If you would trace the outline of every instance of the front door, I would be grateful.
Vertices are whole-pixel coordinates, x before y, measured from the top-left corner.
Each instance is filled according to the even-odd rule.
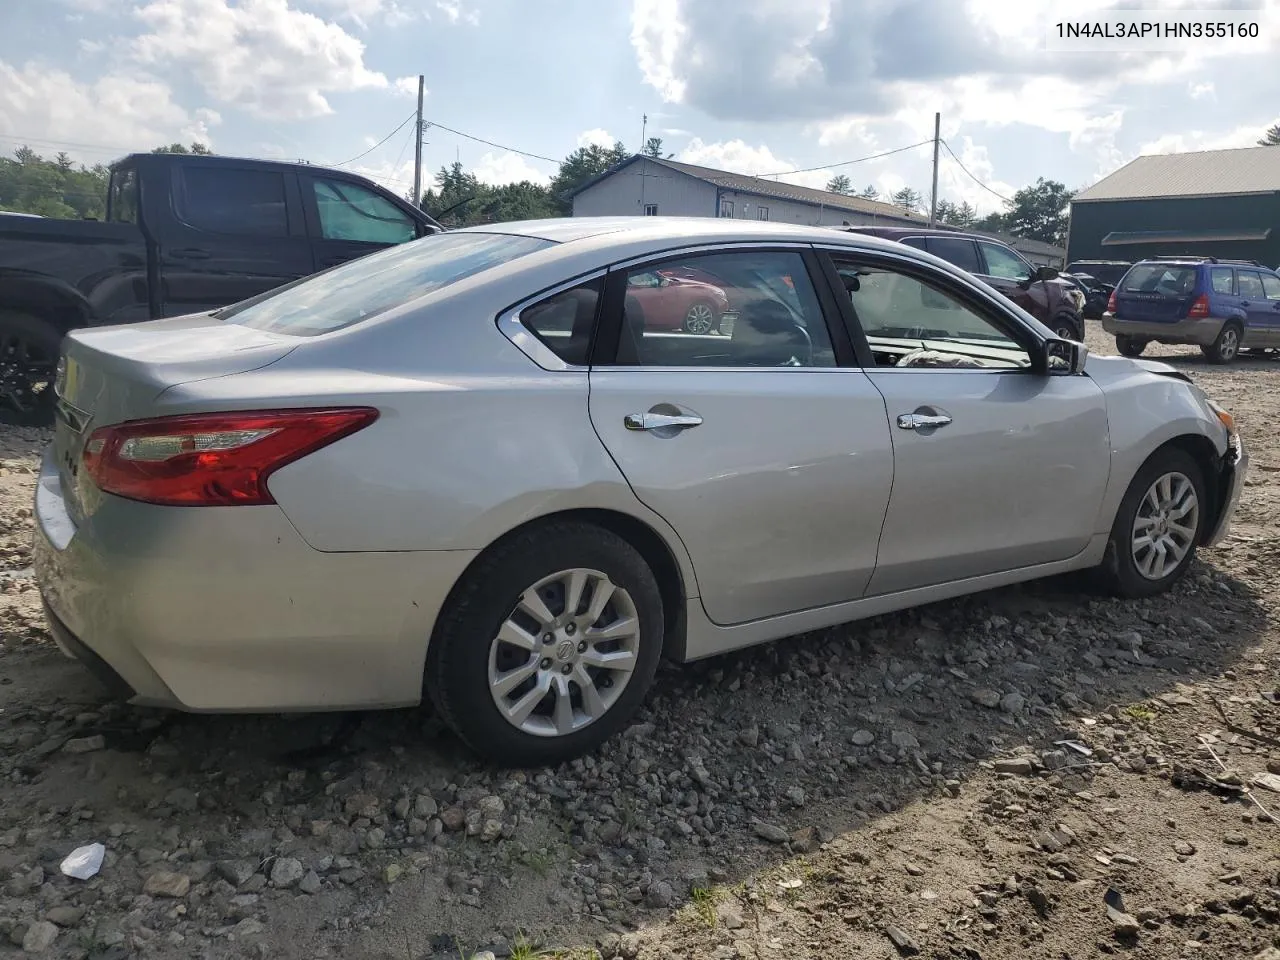
[[[1273,302],[1268,299],[1262,276],[1260,271],[1237,269],[1238,293],[1240,297],[1240,306],[1245,311],[1248,324],[1243,337],[1242,345],[1250,347],[1274,346],[1277,329],[1275,325],[1276,313],[1273,309]]]
[[[984,241],[977,241],[977,246],[986,265],[978,274],[980,278],[1023,309],[1044,321],[1048,319],[1037,305],[1029,290],[1033,267],[1012,251],[1000,244]]]
[[[159,232],[158,263],[161,286],[160,315],[171,316],[207,311],[244,300],[314,272],[294,173],[250,165],[238,167],[219,159],[188,158],[172,169],[172,220]]]
[[[1280,277],[1270,273],[1260,273],[1261,280],[1266,300],[1266,308],[1263,312],[1263,327],[1265,331],[1265,345],[1272,347],[1280,347]]]
[[[612,272],[609,302],[618,304],[620,316],[604,316],[601,327],[621,326],[616,362],[593,365],[590,374],[590,416],[595,429],[639,499],[671,524],[690,554],[705,612],[714,623],[733,624],[861,598],[871,577],[893,476],[893,458],[883,399],[862,370],[838,366],[828,320],[834,320],[834,301],[825,293],[825,311],[810,274],[811,252],[739,249],[733,252],[687,256]],[[645,275],[660,267],[687,268],[712,277],[737,312],[732,334],[693,335],[661,330],[638,314],[636,300],[619,295],[633,276]]]
[[[1086,376],[1052,376],[1032,371],[1029,332],[1002,315],[887,262],[833,253],[837,271],[844,279],[859,331],[866,339],[874,365],[867,374],[885,400],[894,452],[895,478],[869,595],[879,595],[1067,559],[1085,549],[1094,533],[1110,467],[1108,419],[1102,391]]]
[[[315,270],[320,271],[393,245],[415,239],[419,234],[417,222],[389,199],[359,184],[342,179],[303,174],[301,186],[312,238]]]

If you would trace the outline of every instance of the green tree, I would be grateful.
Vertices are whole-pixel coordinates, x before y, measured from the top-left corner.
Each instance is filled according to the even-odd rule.
[[[892,199],[893,203],[908,212],[917,212],[921,203],[921,195],[916,191],[908,186],[901,189],[892,195]]]
[[[1039,240],[1061,246],[1065,245],[1067,235],[1069,206],[1074,193],[1068,190],[1063,183],[1040,177],[1034,184],[1017,191],[1009,203],[1005,217],[1010,232],[1020,237]]]
[[[1280,123],[1273,125],[1264,133],[1263,137],[1257,141],[1258,145],[1267,146],[1280,146]]]
[[[972,206],[966,201],[962,201],[959,205],[954,207],[953,220],[951,221],[954,225],[967,228],[973,226],[977,219],[976,212]]]
[[[975,220],[972,225],[973,228],[981,231],[1001,233],[1010,231],[1010,224],[1008,216],[999,212],[994,212]]]
[[[572,200],[568,195],[582,184],[626,159],[628,155],[626,148],[621,142],[617,142],[610,148],[594,144],[578,148],[565,158],[550,185],[550,192],[562,215],[572,215]]]
[[[652,158],[659,159],[663,158],[663,139],[656,137],[651,137],[646,140],[642,153],[646,156]]]
[[[935,213],[935,218],[939,223],[950,224],[954,224],[955,222],[957,208],[952,202],[941,198],[936,204]]]
[[[826,190],[829,192],[848,196],[852,191],[851,182],[848,176],[841,174],[832,177],[826,184]]]
[[[877,189],[873,184],[869,184],[857,195],[860,197],[869,200],[879,200],[880,195]]]
[[[99,219],[104,215],[108,170],[100,164],[89,168],[77,166],[64,152],[51,159],[42,157],[25,145],[16,150],[13,159],[0,158],[0,210],[35,214],[47,217],[67,219],[90,218]]]
[[[171,144],[155,148],[150,152],[154,154],[166,154],[199,155],[206,156],[213,155],[211,150],[204,144],[198,142],[194,142],[188,147],[176,142]]]
[[[481,185],[475,175],[466,171],[459,161],[447,166],[441,167],[434,179],[435,188],[425,191],[419,206],[448,228],[468,225],[476,214],[475,209],[481,200],[486,188]]]

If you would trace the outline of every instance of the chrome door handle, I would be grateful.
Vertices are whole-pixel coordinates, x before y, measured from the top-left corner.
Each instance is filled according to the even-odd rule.
[[[935,415],[915,413],[898,415],[897,424],[900,429],[912,430],[942,427],[952,423],[952,418],[944,414]]]
[[[695,414],[668,414],[647,412],[642,414],[629,414],[624,417],[624,425],[628,430],[645,431],[667,428],[683,429],[698,426],[703,422],[702,418]]]

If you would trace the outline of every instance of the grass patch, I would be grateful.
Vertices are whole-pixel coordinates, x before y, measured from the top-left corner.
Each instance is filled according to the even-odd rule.
[[[1139,703],[1128,705],[1122,710],[1122,714],[1127,718],[1132,721],[1140,723],[1146,723],[1155,720],[1158,716],[1157,712],[1143,704]]]

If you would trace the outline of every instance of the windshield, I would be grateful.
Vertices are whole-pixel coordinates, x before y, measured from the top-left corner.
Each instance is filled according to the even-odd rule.
[[[367,320],[445,286],[553,245],[551,240],[514,235],[462,232],[439,234],[387,249],[222,310],[214,315],[219,319],[261,330],[299,336],[312,336],[330,332]]]
[[[1163,264],[1137,264],[1127,273],[1121,285],[1121,291],[1128,293],[1152,293],[1174,297],[1188,297],[1195,289],[1197,271],[1195,267]]]

